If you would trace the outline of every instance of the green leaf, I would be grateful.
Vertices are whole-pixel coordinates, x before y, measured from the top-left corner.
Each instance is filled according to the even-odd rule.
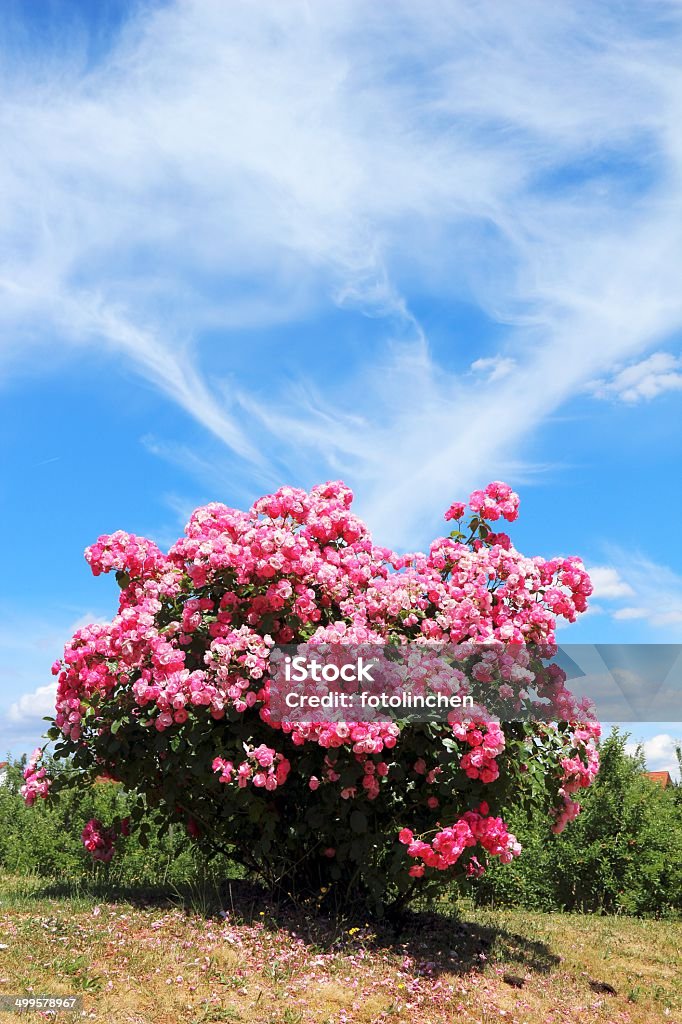
[[[352,831],[359,833],[363,833],[367,831],[368,824],[366,815],[361,811],[356,809],[351,813],[349,821]]]
[[[362,863],[367,861],[367,841],[358,838],[352,841],[349,848],[350,859],[356,863]]]
[[[260,801],[249,804],[247,811],[247,816],[250,821],[257,822],[262,818],[264,810],[263,804]]]
[[[318,807],[313,807],[308,809],[305,816],[307,824],[312,828],[316,829],[321,828],[324,823],[325,817],[323,810]]]

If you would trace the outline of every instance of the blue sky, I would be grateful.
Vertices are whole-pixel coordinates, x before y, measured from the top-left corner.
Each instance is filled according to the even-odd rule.
[[[391,4],[197,0],[169,3],[14,0],[0,28],[0,361],[4,580],[0,625],[0,750],[32,746],[51,703],[49,667],[76,623],[111,616],[116,594],[109,580],[91,578],[81,552],[98,535],[121,527],[171,544],[194,506],[212,499],[241,506],[283,482],[304,485],[343,476],[379,541],[409,550],[429,543],[449,502],[491,479],[508,479],[523,497],[513,539],[528,554],[579,553],[593,572],[596,588],[591,613],[560,637],[567,642],[682,642],[682,551],[678,534],[682,424],[682,216],[682,11],[677,3],[399,2]],[[671,766],[680,724],[630,725],[655,768]]]

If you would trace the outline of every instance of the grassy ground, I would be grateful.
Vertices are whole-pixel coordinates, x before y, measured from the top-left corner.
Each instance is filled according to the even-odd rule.
[[[379,934],[361,923],[331,926],[300,913],[280,914],[239,883],[219,894],[196,891],[169,900],[152,893],[99,891],[45,884],[45,880],[0,880],[0,993],[82,995],[83,1018],[121,1024],[204,1024],[221,1021],[256,1024],[447,1024],[452,1021],[542,1024],[682,1022],[681,946],[682,923],[507,911],[451,910],[447,913],[414,913],[400,934]],[[0,1012],[0,1020],[17,1020],[16,1015]]]

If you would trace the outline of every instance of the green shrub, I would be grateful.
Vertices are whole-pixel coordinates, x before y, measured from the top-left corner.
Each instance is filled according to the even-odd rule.
[[[494,865],[472,890],[477,902],[525,906],[545,910],[557,909],[645,914],[659,914],[682,909],[682,810],[679,787],[663,789],[645,777],[642,755],[628,755],[625,748],[628,737],[615,730],[600,747],[601,766],[599,775],[581,800],[583,811],[559,838],[536,822],[530,824],[517,814],[509,821],[524,847],[521,857],[502,873]]]
[[[58,879],[99,879],[125,885],[178,884],[205,874],[209,870],[219,873],[233,873],[233,866],[217,857],[211,868],[205,856],[180,827],[172,827],[164,834],[150,822],[147,845],[142,847],[138,833],[117,840],[117,856],[111,864],[95,863],[82,846],[80,834],[87,821],[94,818],[106,821],[127,817],[133,800],[118,783],[99,781],[85,789],[65,789],[54,801],[40,801],[32,808],[27,807],[19,792],[25,760],[10,760],[5,786],[0,784],[0,869],[8,874],[25,875],[35,874]]]
[[[588,785],[598,770],[592,727],[563,688],[564,674],[541,657],[561,615],[570,622],[587,606],[591,585],[579,558],[529,559],[517,552],[506,533],[495,533],[488,523],[516,520],[519,498],[498,480],[463,502],[454,502],[445,514],[450,535],[437,537],[426,552],[402,556],[374,544],[365,524],[351,512],[352,492],[337,480],[303,491],[285,486],[242,512],[214,502],[194,512],[183,535],[165,555],[153,542],[121,531],[100,538],[85,551],[94,575],[114,572],[121,592],[112,622],[80,627],[53,668],[58,683],[54,723],[46,733],[56,757],[68,762],[71,772],[54,779],[37,754],[26,784],[27,798],[54,797],[68,778],[76,789],[104,770],[141,799],[130,811],[134,827],[142,829],[152,813],[160,824],[185,825],[206,849],[226,852],[264,880],[273,891],[314,899],[322,892],[329,907],[352,902],[377,914],[398,910],[413,892],[439,888],[454,877],[483,870],[492,858],[509,863],[520,851],[504,820],[510,794],[558,824],[573,814],[575,790]],[[524,710],[520,722],[491,723],[480,707],[475,721],[390,719],[357,702],[344,721],[293,714],[286,703],[286,645],[317,662],[378,661],[376,681],[400,702],[407,671],[431,699],[446,678],[486,709],[504,699]],[[108,817],[85,837],[94,857],[109,860],[118,822]],[[561,722],[537,722],[529,678],[540,697],[560,694]],[[308,684],[320,684],[319,699],[335,677],[303,673]]]

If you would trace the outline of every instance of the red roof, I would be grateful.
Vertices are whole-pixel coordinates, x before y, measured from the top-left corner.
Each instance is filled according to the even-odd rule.
[[[672,781],[669,771],[651,771],[644,773],[646,777],[656,784],[661,786],[662,788],[666,788]]]
[[[9,766],[7,761],[3,761],[1,762],[0,763],[0,769],[2,769]]]

